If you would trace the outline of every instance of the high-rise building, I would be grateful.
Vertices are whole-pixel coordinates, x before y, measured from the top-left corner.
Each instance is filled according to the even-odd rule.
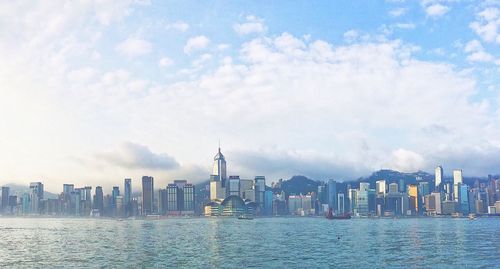
[[[439,166],[435,168],[435,189],[439,190],[443,179],[443,168],[440,166]]]
[[[226,196],[226,181],[227,177],[226,162],[225,158],[221,151],[220,146],[216,155],[215,154],[212,174],[210,177],[210,200],[214,201],[219,200],[223,200]]]
[[[124,192],[123,199],[124,213],[127,217],[128,216],[130,215],[131,203],[131,195],[132,191],[131,180],[130,178],[126,178],[125,180],[124,178]]]
[[[9,203],[9,196],[10,188],[8,187],[2,187],[2,189],[1,196],[2,194],[1,203],[1,208],[0,213],[6,209],[8,207]]]
[[[377,181],[376,182],[376,194],[382,194],[384,196],[386,195],[387,189],[386,181],[384,180],[379,180]]]
[[[167,189],[161,189],[159,190],[158,203],[158,212],[160,215],[164,215],[167,214],[167,206],[168,202],[167,197]]]
[[[238,176],[230,176],[228,180],[228,185],[226,188],[228,196],[234,195],[236,196],[240,196],[240,177]]]
[[[417,214],[418,212],[419,205],[418,198],[418,192],[417,185],[414,185],[412,184],[407,186],[407,193],[409,197],[409,209],[411,210],[412,214]]]
[[[265,205],[265,190],[266,192],[265,185],[265,177],[263,176],[256,176],[254,180],[255,192],[255,202],[259,208],[264,209]]]
[[[398,184],[396,183],[390,183],[389,186],[389,193],[398,193]]]
[[[360,188],[361,189],[357,190],[356,197],[356,206],[357,204],[356,211],[357,213],[363,215],[367,215],[369,212],[369,203],[368,190],[370,189],[365,187],[363,183],[360,183]]]
[[[167,189],[167,212],[170,214],[179,214],[179,201],[181,197],[179,187],[175,184],[168,184]]]
[[[327,198],[328,196],[328,206],[334,211],[336,211],[338,206],[337,205],[337,198],[338,200],[337,193],[337,184],[335,180],[330,179],[327,185],[328,193]]]
[[[432,193],[425,196],[425,200],[426,212],[429,215],[441,215],[441,193],[436,191]]]
[[[218,153],[216,154],[214,158],[214,162],[212,174],[213,175],[217,176],[218,180],[221,181],[223,189],[226,185],[227,174],[226,165],[226,161],[224,156],[221,152],[220,146],[218,149]]]
[[[103,198],[104,200],[102,188],[101,186],[96,186],[95,191],[93,208],[98,211],[101,216],[104,214],[104,203]]]
[[[337,213],[342,214],[346,213],[345,212],[345,198],[344,193],[338,193],[337,200]]]
[[[142,214],[145,215],[153,214],[154,212],[154,181],[153,177],[147,176],[143,176],[142,179]]]
[[[69,196],[71,192],[75,191],[74,190],[74,184],[63,184],[63,194],[67,194]]]
[[[469,196],[469,186],[465,184],[459,184],[459,199],[460,209],[463,214],[469,214],[470,210],[470,206],[469,201],[470,201]]]
[[[183,214],[194,214],[195,208],[195,186],[192,184],[185,184],[183,187],[183,209],[182,207]]]
[[[112,189],[112,196],[111,207],[114,209],[116,209],[116,198],[121,195],[120,194],[119,188],[118,186],[114,186]]]
[[[40,182],[34,182],[30,183],[30,191],[31,209],[31,213],[35,214],[39,214],[41,210],[41,201],[43,200],[44,196],[44,191],[43,184]]]
[[[453,200],[458,203],[459,201],[459,194],[460,184],[462,184],[463,180],[462,171],[461,169],[455,169],[453,172]]]

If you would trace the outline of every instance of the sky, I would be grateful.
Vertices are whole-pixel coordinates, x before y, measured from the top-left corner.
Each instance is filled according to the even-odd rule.
[[[483,176],[500,172],[500,1],[423,0],[419,1],[128,1],[21,1],[0,1],[0,185],[9,183],[26,184],[32,181],[43,181],[48,191],[60,192],[63,184],[121,186],[124,178],[132,178],[139,187],[142,175],[154,175],[157,188],[178,178],[198,182],[208,179],[219,141],[227,161],[228,174],[249,178],[264,174],[269,182],[299,174],[320,180],[332,178],[341,181],[366,176],[379,169],[393,169],[405,172],[421,170],[432,172],[435,166],[442,165],[447,175],[455,168],[462,168],[465,176]]]

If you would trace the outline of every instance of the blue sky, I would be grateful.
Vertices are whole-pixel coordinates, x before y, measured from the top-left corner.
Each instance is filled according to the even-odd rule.
[[[0,4],[0,97],[0,183],[25,183],[35,180],[45,180],[49,189],[57,190],[62,183],[114,185],[126,177],[155,176],[160,185],[181,178],[196,181],[208,178],[219,138],[227,158],[229,173],[247,177],[266,175],[271,181],[299,174],[319,179],[353,179],[383,168],[405,171],[432,170],[437,165],[444,165],[445,173],[460,167],[466,176],[497,173],[500,166],[499,47],[500,3],[495,1],[426,0],[418,1],[93,1],[7,2]]]

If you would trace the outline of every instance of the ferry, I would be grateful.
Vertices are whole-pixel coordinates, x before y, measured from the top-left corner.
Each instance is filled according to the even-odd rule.
[[[238,219],[243,220],[252,220],[254,219],[250,216],[246,215],[240,215],[239,214]]]
[[[331,220],[340,219],[351,219],[351,215],[348,213],[347,213],[340,215],[333,215],[332,209],[330,207],[328,213],[326,216],[326,218]]]

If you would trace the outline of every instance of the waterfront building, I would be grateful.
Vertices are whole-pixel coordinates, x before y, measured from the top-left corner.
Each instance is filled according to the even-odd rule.
[[[43,200],[44,196],[44,191],[43,184],[40,182],[33,182],[31,183],[30,184],[30,193],[31,209],[31,213],[34,214],[39,214],[42,209],[41,206],[41,201]]]
[[[458,212],[458,203],[454,201],[443,201],[442,204],[442,214],[445,215],[450,215],[453,213]]]
[[[338,205],[336,210],[338,214],[344,214],[346,212],[345,205],[345,197],[344,193],[338,193],[337,198],[337,205]]]
[[[460,209],[463,214],[469,214],[470,210],[469,199],[469,186],[465,184],[459,184],[459,199]]]
[[[114,186],[112,189],[112,201],[111,206],[113,210],[116,209],[116,199],[120,194],[119,188],[118,186]]]
[[[334,211],[336,211],[338,206],[337,205],[337,182],[331,179],[328,182],[327,186],[328,188],[328,196],[327,194],[328,200],[328,206]]]
[[[296,215],[301,215],[301,216],[314,214],[314,211],[312,207],[312,199],[311,195],[290,195],[288,199],[288,204],[289,214]]]
[[[356,213],[360,214],[361,215],[366,215],[369,213],[368,190],[368,189],[363,187],[363,183],[360,183],[360,188],[357,192],[356,197],[356,205],[357,205],[356,209]]]
[[[383,215],[405,215],[407,214],[409,202],[408,201],[408,195],[405,193],[393,192],[389,192],[386,197],[386,210]]]
[[[166,215],[168,210],[167,208],[168,202],[168,200],[167,189],[161,189],[159,190],[158,201],[158,213],[161,215]]]
[[[261,209],[263,209],[265,206],[265,194],[266,188],[265,184],[266,180],[264,176],[255,176],[254,180],[255,198],[255,202],[257,206]]]
[[[104,213],[104,200],[102,188],[101,186],[96,186],[95,191],[93,208],[95,213],[96,212],[98,212],[100,216],[101,215]]]
[[[435,168],[435,179],[434,184],[435,182],[434,188],[435,190],[439,190],[443,179],[443,168],[440,166],[439,166]]]
[[[240,192],[240,177],[238,176],[230,176],[228,180],[227,192],[228,196],[234,195],[239,196],[241,197]]]
[[[8,187],[2,187],[1,190],[1,196],[2,194],[1,201],[1,206],[0,213],[1,213],[6,210],[9,204],[9,196],[10,188]]]
[[[22,199],[22,212],[25,216],[26,215],[31,213],[31,197],[30,193],[24,193]]]
[[[398,184],[399,190],[400,192],[404,192],[406,189],[406,183],[404,179],[399,179],[399,186]]]
[[[458,203],[459,201],[459,194],[460,184],[462,184],[463,180],[462,170],[460,169],[455,169],[453,172],[453,200]]]
[[[67,195],[69,197],[72,191],[73,192],[74,190],[74,184],[63,184],[63,194]]]
[[[131,180],[130,178],[126,178],[125,180],[124,178],[124,193],[123,197],[124,215],[126,216],[130,216],[131,211],[130,206],[131,208],[132,191]]]
[[[167,189],[167,214],[172,214],[176,215],[179,214],[179,200],[180,196],[179,187],[175,184],[168,184]]]
[[[376,182],[376,194],[382,194],[385,198],[386,192],[387,194],[387,189],[386,180],[379,180],[377,181]]]
[[[350,212],[355,213],[357,209],[357,191],[356,189],[352,189],[348,188],[348,194],[349,206]]]
[[[217,200],[223,200],[226,196],[226,184],[227,176],[226,161],[224,156],[221,152],[220,146],[217,153],[214,158],[214,163],[211,177],[210,178],[210,200],[214,201]]]
[[[19,198],[15,195],[10,195],[8,201],[7,213],[12,215],[12,214],[16,213],[14,211],[17,207],[17,198]]]
[[[121,195],[119,195],[114,198],[115,200],[115,217],[123,217],[124,215],[124,197]]]
[[[154,213],[154,181],[153,177],[147,176],[143,176],[142,179],[142,215],[146,216]]]
[[[273,202],[273,192],[269,190],[266,190],[264,196],[265,197],[264,202],[264,209],[263,211],[264,215],[270,215],[272,214]]]
[[[418,200],[418,192],[417,185],[408,185],[407,189],[407,193],[409,197],[409,208],[411,212],[411,214],[417,214],[418,212],[419,205]]]
[[[398,184],[396,183],[390,183],[389,186],[389,193],[398,193]]]
[[[195,186],[192,184],[186,183],[183,187],[183,209],[182,207],[183,214],[194,214],[195,212]]]
[[[220,212],[219,214],[223,216],[235,216],[242,215],[247,213],[247,207],[245,203],[241,197],[234,195],[230,196],[223,200],[223,201],[220,205]]]

